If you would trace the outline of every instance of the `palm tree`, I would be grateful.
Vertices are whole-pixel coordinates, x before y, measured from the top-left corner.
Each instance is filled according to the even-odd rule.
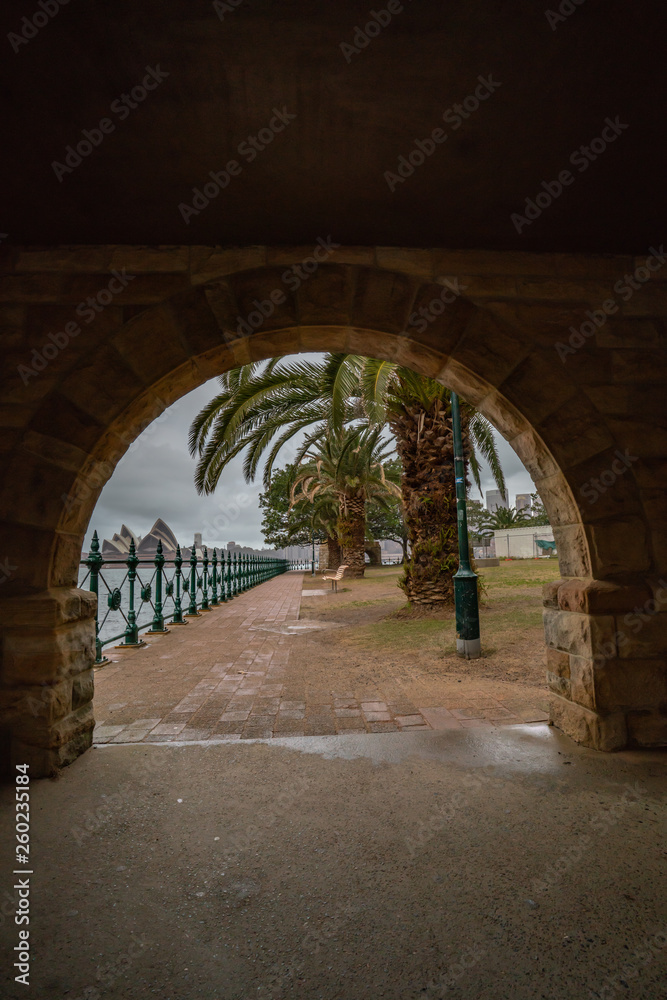
[[[393,449],[382,440],[382,428],[359,427],[347,427],[335,434],[330,428],[328,433],[321,435],[316,446],[305,453],[303,464],[293,484],[291,494],[293,504],[305,499],[314,504],[329,497],[335,499],[338,507],[337,535],[341,544],[343,561],[348,564],[347,576],[358,577],[364,576],[366,537],[366,505],[370,500],[381,506],[387,505],[387,497],[400,497],[400,487],[388,477],[383,464]]]
[[[454,454],[449,390],[436,381],[395,363],[366,358],[338,355],[331,359],[332,376],[337,365],[351,365],[358,370],[364,408],[373,422],[387,423],[395,437],[397,451],[402,463],[401,484],[410,551],[400,583],[410,603],[432,608],[454,605],[453,576],[458,564],[457,505],[455,491]],[[487,462],[500,489],[504,490],[504,479],[491,427],[487,420],[470,405],[462,401],[461,408],[462,438],[466,463],[477,485],[481,490],[478,452]],[[332,417],[334,424],[344,418],[344,412],[333,406]]]
[[[396,437],[397,449],[403,465],[402,486],[406,522],[411,552],[401,584],[410,602],[434,608],[453,604],[453,576],[458,560],[454,466],[449,391],[439,383],[399,365],[348,354],[331,353],[321,363],[289,362],[252,363],[221,376],[222,393],[204,408],[192,424],[190,435],[191,453],[199,455],[195,481],[200,492],[212,492],[227,461],[246,448],[244,472],[248,481],[254,478],[262,456],[266,456],[264,480],[269,483],[273,466],[280,449],[295,435],[307,429],[306,440],[297,453],[296,462],[321,435],[324,419],[336,430],[353,421],[364,418],[379,427],[387,423]],[[478,453],[487,461],[498,487],[504,491],[504,480],[490,424],[467,403],[461,404],[465,452],[471,474],[480,487]]]
[[[479,531],[488,531],[501,530],[507,528],[511,528],[532,523],[530,518],[521,510],[518,511],[514,508],[498,507],[493,513],[488,512],[479,519]]]

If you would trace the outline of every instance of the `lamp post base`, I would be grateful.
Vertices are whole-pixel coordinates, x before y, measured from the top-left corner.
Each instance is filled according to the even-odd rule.
[[[481,642],[480,638],[474,639],[461,639],[457,638],[457,654],[461,657],[467,659],[476,659],[481,657]]]

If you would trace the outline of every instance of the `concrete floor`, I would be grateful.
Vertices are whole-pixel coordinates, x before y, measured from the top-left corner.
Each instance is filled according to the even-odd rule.
[[[163,1000],[274,998],[489,998],[661,998],[667,996],[667,896],[662,878],[665,869],[666,755],[660,752],[605,755],[579,748],[548,726],[538,725],[503,729],[293,738],[211,744],[109,745],[92,750],[54,780],[32,784],[32,972],[30,988],[14,983],[10,956],[19,931],[13,922],[13,788],[2,789],[2,996],[77,1000],[159,997]]]

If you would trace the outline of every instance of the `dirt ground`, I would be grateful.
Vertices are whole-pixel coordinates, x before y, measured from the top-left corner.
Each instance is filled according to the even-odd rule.
[[[485,693],[511,706],[526,704],[546,709],[545,661],[541,595],[542,584],[559,576],[558,561],[550,559],[505,561],[480,573],[485,588],[480,610],[483,658],[470,662],[456,656],[454,611],[430,619],[412,620],[391,617],[407,603],[397,583],[402,571],[399,567],[367,568],[364,579],[341,581],[337,595],[320,576],[305,576],[300,619],[325,621],[340,626],[300,636],[292,647],[289,670],[306,674],[309,684],[364,696],[367,690],[382,688],[390,699],[399,695],[412,703],[427,706],[449,705],[457,694],[462,706],[469,703],[468,692]],[[325,596],[308,596],[308,590],[327,589]]]

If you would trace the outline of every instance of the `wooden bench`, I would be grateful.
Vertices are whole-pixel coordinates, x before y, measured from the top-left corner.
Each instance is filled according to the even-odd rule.
[[[337,587],[338,581],[344,577],[345,570],[349,567],[347,564],[339,566],[335,574],[332,575],[326,574],[323,575],[323,580],[330,580],[332,585],[332,589],[337,593]]]

